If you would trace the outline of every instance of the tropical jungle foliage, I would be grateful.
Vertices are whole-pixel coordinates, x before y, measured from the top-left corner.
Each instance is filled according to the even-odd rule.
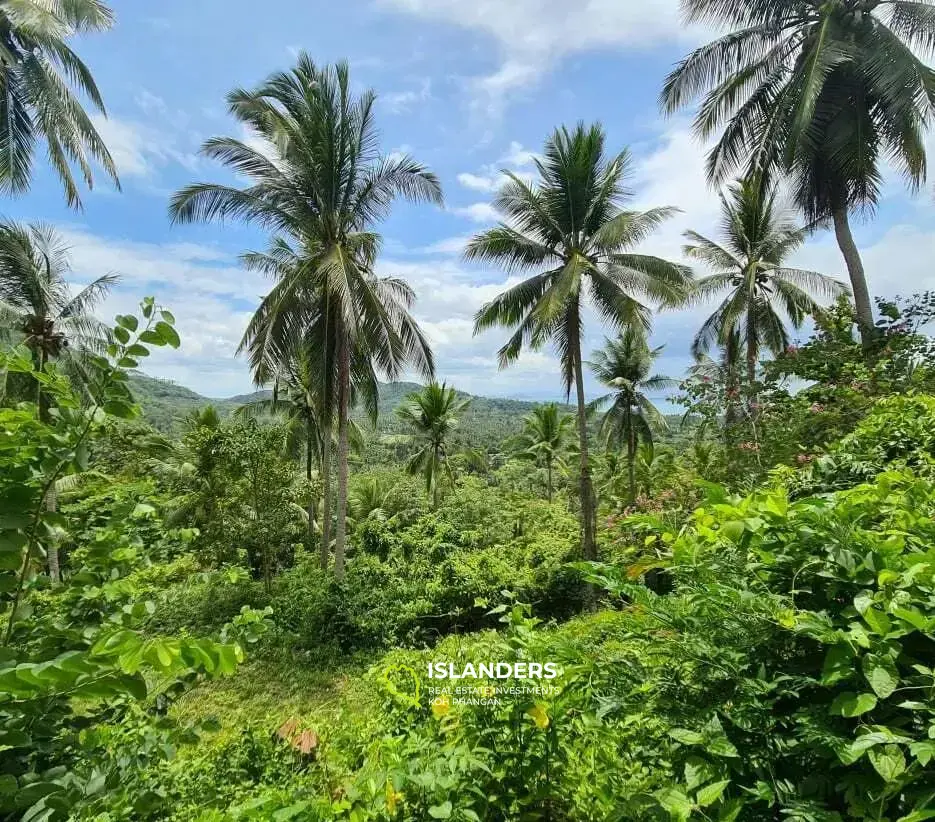
[[[170,202],[174,221],[240,219],[267,233],[265,251],[244,251],[243,264],[272,278],[242,342],[257,393],[216,401],[142,373],[152,349],[183,346],[172,312],[150,297],[109,324],[96,315],[114,277],[71,290],[67,248],[55,228],[11,222],[0,224],[0,820],[42,822],[511,821],[921,822],[935,818],[935,358],[935,294],[871,300],[848,219],[879,198],[884,157],[920,185],[935,77],[920,55],[935,46],[935,6],[928,2],[684,0],[687,17],[728,29],[675,68],[661,95],[670,112],[703,95],[696,129],[717,139],[708,171],[723,188],[719,238],[687,233],[684,265],[652,254],[653,235],[674,207],[629,208],[630,156],[596,123],[556,128],[527,178],[508,174],[494,201],[503,222],[470,240],[466,253],[518,278],[476,314],[476,330],[506,328],[499,364],[508,368],[526,349],[555,348],[566,405],[471,397],[435,379],[435,359],[415,316],[410,285],[378,274],[379,226],[398,196],[428,205],[442,202],[438,178],[410,156],[381,153],[372,92],[357,88],[346,65],[321,66],[302,53],[293,67],[227,99],[246,137],[209,139],[203,153],[237,176],[184,188]],[[65,41],[112,24],[112,11],[95,0],[0,2],[1,188],[11,194],[28,188],[35,139],[43,138],[72,205],[79,205],[67,162],[113,166],[63,77],[103,106],[89,72]],[[695,362],[679,380],[656,373],[652,316],[718,300],[695,336]],[[790,263],[796,248],[832,224],[847,263],[852,287]],[[582,352],[585,322],[605,328],[604,346]],[[685,414],[663,415],[658,392],[669,390]],[[585,396],[586,366],[606,395]],[[398,382],[412,371],[428,384]]]

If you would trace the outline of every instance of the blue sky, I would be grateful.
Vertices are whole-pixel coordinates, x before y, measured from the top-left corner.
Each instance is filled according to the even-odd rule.
[[[76,47],[91,67],[107,101],[109,119],[98,123],[120,169],[123,192],[110,191],[102,175],[80,214],[67,210],[56,182],[41,163],[32,192],[6,206],[9,217],[55,223],[70,241],[76,284],[112,270],[124,278],[101,312],[106,317],[132,308],[143,295],[154,294],[176,314],[184,343],[179,352],[159,352],[148,364],[151,374],[172,379],[209,396],[226,396],[251,389],[250,375],[233,353],[249,315],[268,285],[237,267],[238,253],[265,244],[261,234],[241,225],[172,227],[167,217],[168,196],[189,181],[222,179],[225,173],[197,155],[202,140],[221,133],[243,136],[225,111],[224,97],[232,87],[256,85],[272,71],[288,68],[301,48],[319,62],[347,59],[355,85],[377,89],[384,150],[408,150],[439,174],[445,189],[446,209],[400,204],[382,228],[386,240],[381,270],[406,277],[419,294],[415,312],[435,345],[440,377],[475,394],[543,399],[562,394],[551,352],[528,353],[509,371],[497,370],[496,353],[507,332],[494,330],[474,339],[471,316],[508,281],[495,268],[463,264],[459,258],[465,239],[494,219],[489,203],[501,168],[529,173],[533,155],[555,125],[601,119],[613,150],[629,145],[634,155],[634,202],[637,206],[676,205],[684,211],[643,247],[643,251],[678,259],[684,229],[716,233],[717,199],[703,181],[704,148],[691,137],[686,118],[663,119],[655,103],[663,77],[682,53],[707,35],[680,27],[676,0],[379,0],[346,0],[341,4],[292,0],[164,0],[160,4],[116,0],[116,29],[80,40]],[[932,188],[911,198],[894,175],[876,219],[856,228],[874,293],[890,295],[935,287]],[[688,345],[705,312],[703,308],[657,316],[652,343],[666,346],[658,371],[678,378],[689,363]],[[830,233],[812,240],[794,262],[844,278],[844,268]],[[605,332],[592,318],[584,351],[596,348]]]

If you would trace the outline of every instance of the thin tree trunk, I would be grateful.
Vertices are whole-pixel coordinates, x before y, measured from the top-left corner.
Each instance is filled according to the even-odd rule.
[[[438,486],[439,474],[441,469],[439,449],[436,445],[433,449],[434,471],[432,479],[432,511],[437,510],[438,504]]]
[[[49,540],[46,547],[48,568],[50,580],[53,587],[58,586],[61,580],[60,561],[58,545],[54,538]],[[37,380],[36,393],[37,418],[41,423],[49,424],[49,407],[42,388],[42,383]],[[50,513],[55,513],[57,509],[57,492],[53,484],[46,493],[45,504],[46,510]],[[37,370],[43,371],[47,360],[45,351],[40,348],[37,353]]]
[[[332,425],[326,411],[326,421],[322,431],[323,439],[323,455],[321,468],[323,501],[322,510],[320,557],[320,563],[322,570],[327,570],[330,562],[331,527],[332,517],[331,468],[332,458]]]
[[[833,211],[833,220],[836,238],[848,270],[856,312],[857,322],[862,344],[866,351],[875,337],[875,330],[871,300],[868,286],[862,261],[850,228],[847,207],[840,207]]]
[[[61,579],[59,548],[57,540],[53,537],[47,544],[47,554],[49,574],[52,586],[59,586]],[[57,509],[57,492],[53,483],[47,492],[45,501],[47,511],[54,513]]]
[[[339,427],[338,460],[337,515],[335,538],[335,575],[338,580],[343,579],[344,573],[346,542],[346,524],[349,444],[348,437],[348,417],[350,370],[350,353],[346,340],[340,341],[339,364],[339,394],[338,423]]]
[[[574,332],[572,357],[575,374],[580,460],[580,494],[582,537],[582,555],[585,560],[597,560],[597,555],[595,538],[596,524],[595,499],[590,471],[586,406],[583,381],[580,341],[580,332],[577,327]]]
[[[548,456],[547,461],[547,498],[549,503],[551,503],[553,498],[553,471],[552,458]]]

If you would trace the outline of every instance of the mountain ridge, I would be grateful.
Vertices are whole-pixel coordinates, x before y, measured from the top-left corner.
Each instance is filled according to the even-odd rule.
[[[171,380],[153,377],[141,372],[131,372],[130,387],[142,409],[144,419],[155,428],[165,433],[178,433],[182,430],[185,417],[192,411],[212,405],[225,417],[244,404],[271,396],[269,389],[225,398],[208,397]],[[521,429],[523,416],[542,403],[526,400],[478,396],[456,389],[460,397],[472,401],[461,417],[462,428],[482,427],[487,432],[504,438]],[[401,382],[379,383],[379,413],[377,429],[380,433],[394,433],[403,430],[393,412],[409,393],[423,388],[419,383]]]

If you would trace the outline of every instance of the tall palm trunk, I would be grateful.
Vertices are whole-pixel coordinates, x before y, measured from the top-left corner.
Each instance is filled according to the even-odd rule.
[[[327,414],[322,432],[323,440],[322,468],[321,466],[323,500],[322,509],[321,539],[320,552],[320,562],[322,570],[327,570],[330,560],[331,527],[332,521],[331,465],[332,461],[332,424]]]
[[[575,376],[577,403],[577,419],[579,439],[580,463],[580,496],[582,535],[582,555],[585,560],[596,560],[597,556],[595,539],[596,519],[594,492],[590,471],[586,406],[583,381],[579,323],[575,330],[572,343],[573,349],[572,353]]]
[[[832,214],[836,238],[848,270],[856,312],[857,322],[863,348],[868,349],[875,335],[875,329],[871,301],[863,264],[852,234],[846,206],[835,208]]]
[[[332,507],[331,479],[333,414],[332,399],[328,386],[331,372],[328,354],[330,342],[329,334],[330,318],[330,306],[329,296],[326,292],[324,303],[324,323],[323,368],[322,373],[325,384],[323,401],[322,454],[321,470],[323,499],[320,556],[320,564],[323,571],[328,569],[330,558]]]
[[[440,448],[435,444],[433,457],[434,461],[434,473],[432,485],[432,511],[437,510],[438,506],[438,475],[441,470]]]
[[[308,520],[308,549],[311,550],[314,540],[314,534],[316,515],[316,504],[315,495],[312,489],[312,473],[314,454],[314,446],[312,426],[308,419],[306,422],[306,477],[308,488],[309,497],[307,510]]]
[[[754,385],[756,381],[757,358],[758,350],[756,328],[754,314],[754,306],[752,305],[748,308],[747,323],[746,360],[746,370],[748,397],[748,402],[752,404],[755,400],[754,391]]]
[[[348,436],[348,415],[350,379],[350,351],[346,340],[342,339],[339,344],[338,427],[338,467],[337,512],[335,539],[335,577],[340,580],[344,575],[346,540],[346,525],[349,445]]]
[[[632,405],[628,402],[628,406],[626,411],[627,445],[628,474],[629,490],[629,501],[631,505],[635,503],[636,497],[636,480],[635,476],[636,444],[635,428],[633,423],[632,414]]]

